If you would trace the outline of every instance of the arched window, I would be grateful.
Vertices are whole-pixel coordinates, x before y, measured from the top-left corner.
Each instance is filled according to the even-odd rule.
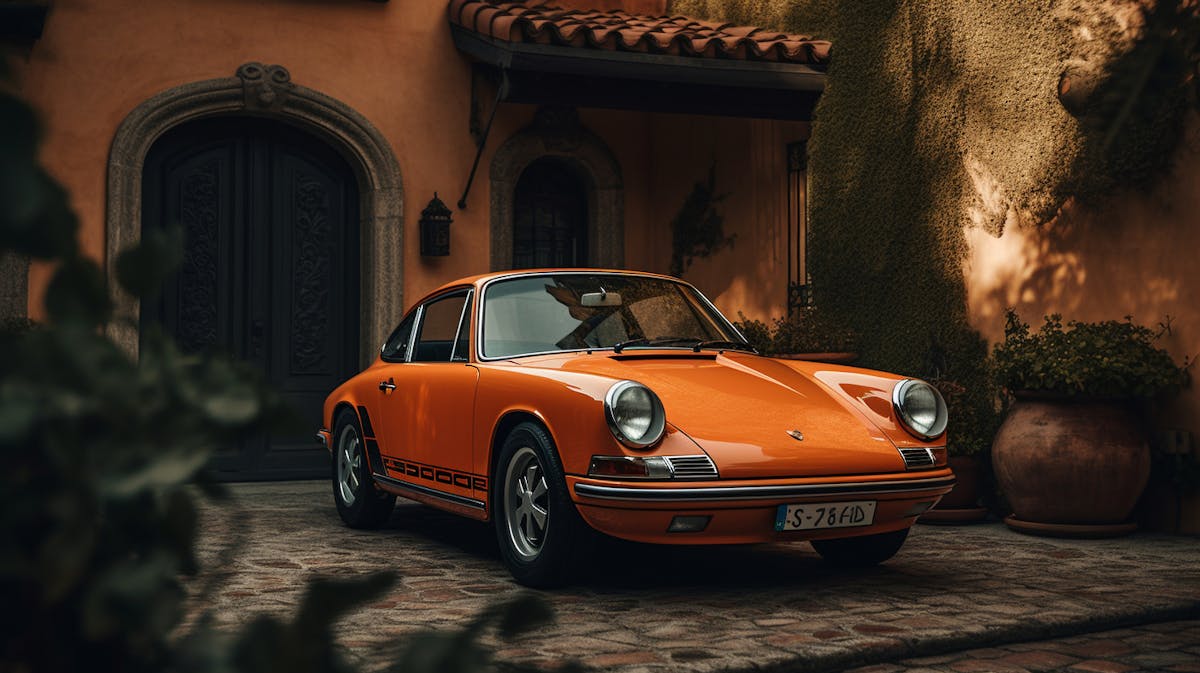
[[[590,267],[588,248],[587,196],[583,183],[572,168],[564,161],[551,157],[545,157],[532,162],[523,172],[516,185],[514,197],[513,243],[512,268],[573,267]]]

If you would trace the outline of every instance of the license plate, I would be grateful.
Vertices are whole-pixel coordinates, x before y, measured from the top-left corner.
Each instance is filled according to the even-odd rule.
[[[873,524],[877,501],[856,501],[854,502],[822,503],[811,503],[788,505],[779,505],[774,526],[776,531],[808,530],[865,526]]]

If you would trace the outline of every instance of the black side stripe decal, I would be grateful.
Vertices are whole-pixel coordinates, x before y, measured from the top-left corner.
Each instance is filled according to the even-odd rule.
[[[466,489],[473,488],[486,491],[488,483],[487,479],[470,473],[459,472],[440,467],[426,466],[421,464],[389,457],[383,457],[380,464],[386,468],[387,472],[376,471],[376,474],[384,476],[391,474],[398,476],[407,476]],[[370,450],[374,440],[368,440],[368,450]]]
[[[423,486],[406,482],[383,476],[374,476],[375,482],[396,488],[422,494],[457,504],[481,510],[485,509],[485,502],[439,491]]]
[[[362,429],[365,437],[375,437],[375,436],[368,412],[365,406],[358,406],[357,408],[359,413]]]
[[[375,439],[366,439],[366,445],[369,463],[371,469],[373,474],[386,476],[387,473],[385,465],[381,458],[378,444]]]

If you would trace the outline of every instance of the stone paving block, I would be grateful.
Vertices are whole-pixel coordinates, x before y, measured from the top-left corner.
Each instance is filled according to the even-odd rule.
[[[586,664],[599,668],[604,668],[634,664],[666,663],[657,653],[637,650],[600,655],[583,659]]]
[[[1090,673],[1126,673],[1137,669],[1137,667],[1131,665],[1109,660],[1097,660],[1093,659],[1080,662],[1071,666],[1068,670]]]
[[[1001,661],[1018,666],[1030,671],[1056,671],[1078,662],[1078,658],[1059,653],[1042,650],[1032,650],[1023,652],[1012,653],[1003,657]]]
[[[1061,643],[1057,643],[1047,646],[1065,653],[1081,657],[1085,659],[1107,657],[1117,657],[1132,653],[1134,650],[1132,646],[1119,640],[1095,639],[1084,639]]]
[[[1192,655],[1181,652],[1150,652],[1140,654],[1130,655],[1121,659],[1140,668],[1151,669],[1167,668],[1174,665],[1195,664],[1197,659]]]
[[[940,655],[908,659],[902,660],[905,665],[919,668],[945,664],[960,659],[961,655],[957,652],[952,654]]]
[[[949,663],[947,669],[959,673],[998,673],[1007,671],[1016,672],[1024,672],[1028,670],[1018,665],[1008,663],[998,660],[988,660],[966,659]]]

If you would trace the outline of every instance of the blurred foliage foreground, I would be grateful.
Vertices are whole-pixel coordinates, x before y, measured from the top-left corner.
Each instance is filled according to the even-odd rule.
[[[15,253],[55,265],[46,296],[47,325],[7,324],[0,335],[0,519],[0,672],[77,671],[354,671],[332,634],[333,623],[348,611],[385,593],[396,580],[391,572],[347,580],[313,579],[292,621],[263,616],[249,621],[237,633],[217,630],[208,604],[219,574],[191,580],[197,610],[184,626],[185,578],[200,572],[194,552],[198,516],[195,497],[223,498],[219,485],[203,483],[203,468],[213,448],[260,431],[282,416],[279,404],[247,368],[220,357],[184,355],[162,334],[145,335],[136,362],[103,334],[113,317],[104,273],[77,247],[77,220],[64,190],[36,162],[39,132],[36,116],[20,99],[0,89],[0,253]],[[548,609],[535,598],[524,596],[487,610],[459,631],[422,633],[387,649],[397,654],[388,671],[477,671],[496,665],[480,636],[491,627],[505,640],[548,620]],[[146,238],[115,261],[122,289],[143,298],[159,287],[181,258],[179,233]]]

